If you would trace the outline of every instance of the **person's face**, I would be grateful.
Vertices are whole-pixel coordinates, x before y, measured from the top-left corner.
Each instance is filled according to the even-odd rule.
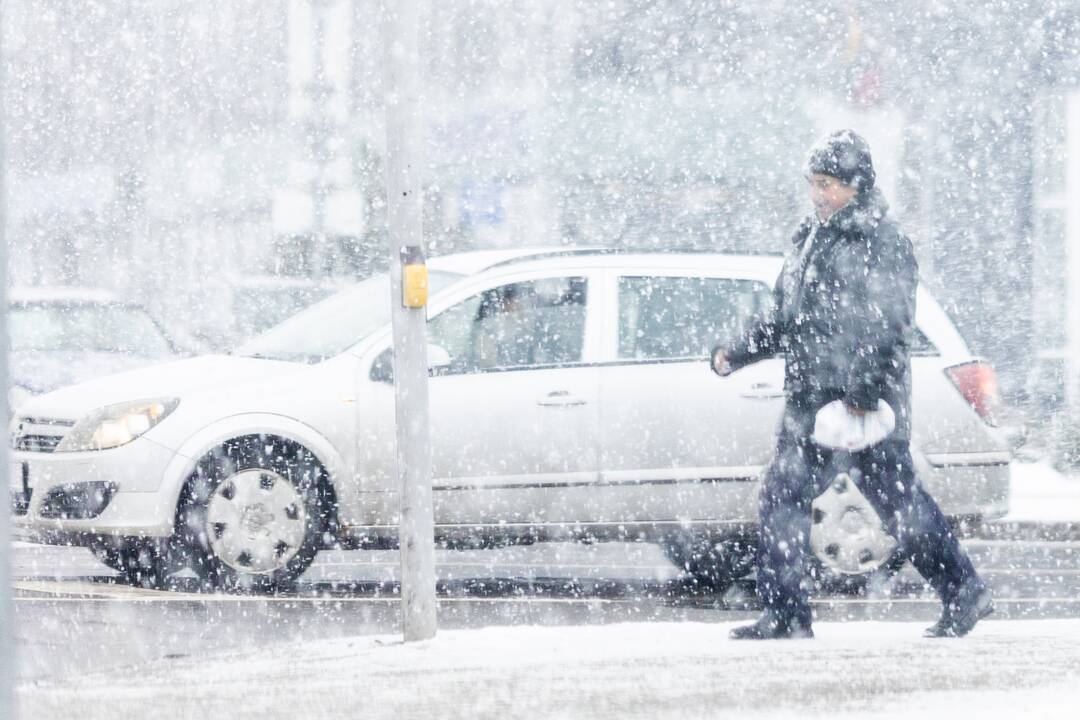
[[[809,178],[810,194],[813,205],[821,222],[826,222],[830,217],[847,204],[856,193],[856,189],[844,183],[836,177],[819,173],[812,173]]]

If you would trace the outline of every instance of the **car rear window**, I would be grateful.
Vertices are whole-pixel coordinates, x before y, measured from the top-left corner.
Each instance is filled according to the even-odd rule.
[[[729,343],[742,334],[751,319],[769,310],[772,299],[771,291],[765,283],[743,279],[671,276],[627,276],[619,279],[619,358],[624,359],[706,358],[712,347],[719,343]]]

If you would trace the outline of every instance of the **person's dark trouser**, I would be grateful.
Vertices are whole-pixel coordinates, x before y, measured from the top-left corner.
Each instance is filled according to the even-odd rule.
[[[916,479],[907,439],[888,439],[859,453],[830,452],[782,427],[775,456],[765,472],[759,500],[760,532],[758,551],[757,592],[767,611],[783,621],[810,627],[811,614],[808,596],[811,582],[805,560],[809,550],[811,503],[839,472],[859,469],[852,476],[861,493],[868,499],[912,564],[940,595],[944,604],[952,601],[961,584],[979,578],[937,504]]]

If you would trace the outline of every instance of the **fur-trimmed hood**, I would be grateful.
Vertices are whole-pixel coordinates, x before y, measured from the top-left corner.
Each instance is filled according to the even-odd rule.
[[[844,234],[857,233],[865,236],[874,233],[878,226],[888,218],[889,205],[882,192],[875,186],[865,192],[855,195],[848,203],[822,224],[814,213],[807,216],[799,226],[792,238],[794,244],[800,244],[816,226],[822,229],[835,229]]]

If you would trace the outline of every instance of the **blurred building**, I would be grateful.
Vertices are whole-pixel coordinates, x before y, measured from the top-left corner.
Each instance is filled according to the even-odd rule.
[[[206,317],[214,324],[214,300],[221,292],[221,271],[232,268],[260,269],[272,241],[269,188],[282,182],[286,165],[277,159],[289,132],[287,106],[287,19],[284,5],[247,0],[222,4],[206,0],[104,1],[85,5],[57,0],[11,0],[4,7],[4,51],[10,197],[9,236],[12,282],[27,284],[78,284],[106,286],[139,298],[172,323],[198,326]]]
[[[1043,88],[1037,97],[1033,121],[1034,156],[1032,232],[1032,270],[1033,284],[1031,310],[1034,350],[1029,382],[1034,401],[1044,410],[1071,410],[1074,420],[1080,408],[1080,88],[1076,84],[1056,85]]]

